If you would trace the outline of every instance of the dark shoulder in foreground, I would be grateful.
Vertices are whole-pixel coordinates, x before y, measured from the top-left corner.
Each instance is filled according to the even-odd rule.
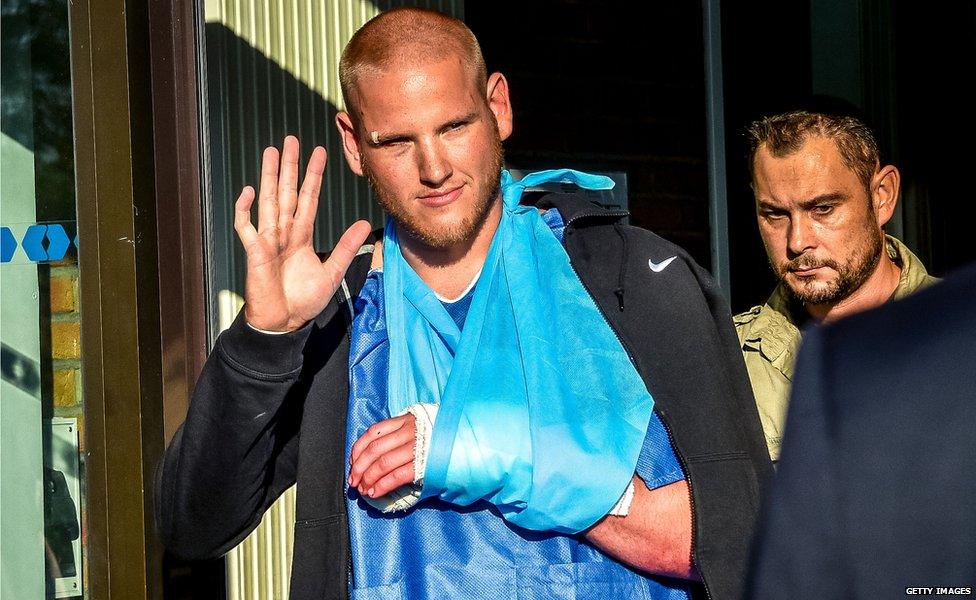
[[[890,361],[892,357],[909,365],[922,361],[928,363],[943,357],[944,353],[954,348],[969,347],[976,349],[976,263],[971,265],[914,294],[876,309],[855,315],[824,328],[823,335],[827,343],[842,342],[846,352],[859,354],[876,350],[881,345],[887,346],[883,355]],[[911,369],[917,372],[916,366]]]

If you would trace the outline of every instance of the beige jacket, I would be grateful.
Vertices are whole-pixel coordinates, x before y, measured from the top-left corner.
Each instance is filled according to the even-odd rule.
[[[766,303],[733,317],[734,322],[756,400],[767,444],[772,460],[778,460],[785,421],[794,366],[801,339],[801,334],[789,309],[789,296],[786,288],[781,284],[776,287]],[[891,299],[898,299],[938,280],[928,274],[923,264],[901,241],[886,235],[886,247],[890,257],[901,269],[900,280]]]

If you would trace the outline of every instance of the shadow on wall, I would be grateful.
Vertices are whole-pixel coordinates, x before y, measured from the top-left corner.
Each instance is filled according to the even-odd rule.
[[[334,124],[338,107],[221,23],[206,23],[208,121],[210,209],[211,290],[224,299],[224,312],[233,317],[236,298],[243,295],[244,254],[233,230],[233,204],[244,185],[259,186],[262,153],[265,147],[272,145],[279,147],[287,134],[297,135],[302,145],[301,169],[303,173],[308,156],[316,145],[324,146],[329,154],[317,218],[315,245],[321,252],[329,250],[347,226],[357,219],[364,218],[379,227],[382,213],[372,198],[365,181],[349,171],[342,154],[340,141]],[[214,335],[222,329],[215,319]],[[252,219],[257,215],[254,203]]]
[[[325,146],[329,154],[317,218],[315,246],[321,251],[327,251],[348,224],[359,218],[365,218],[378,225],[380,212],[374,208],[366,184],[348,170],[342,155],[334,123],[339,108],[220,22],[208,22],[205,29],[206,65],[203,84],[206,88],[206,112],[204,126],[209,155],[203,176],[209,202],[205,237],[208,249],[211,331],[213,338],[230,324],[242,302],[245,267],[244,253],[233,227],[234,204],[242,188],[248,184],[258,189],[263,150],[268,146],[280,147],[286,134],[296,135],[301,143],[300,169],[302,173],[313,148],[317,145]],[[164,597],[171,600],[206,597],[221,598],[226,595],[224,558],[207,561],[184,561],[166,553],[164,569],[166,576]],[[252,209],[252,221],[256,222],[257,202]]]

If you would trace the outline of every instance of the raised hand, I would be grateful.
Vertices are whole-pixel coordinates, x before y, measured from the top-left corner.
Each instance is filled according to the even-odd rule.
[[[321,312],[335,292],[356,253],[371,230],[367,221],[357,221],[343,234],[327,260],[321,262],[312,245],[312,235],[320,190],[327,157],[325,149],[317,146],[311,155],[300,191],[298,185],[299,141],[293,135],[284,139],[280,162],[277,148],[269,147],[264,150],[258,205],[258,228],[251,223],[250,210],[255,198],[255,189],[245,186],[235,205],[235,229],[246,251],[245,317],[251,326],[270,331],[295,331]]]

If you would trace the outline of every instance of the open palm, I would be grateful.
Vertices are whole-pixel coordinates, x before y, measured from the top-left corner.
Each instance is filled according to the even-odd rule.
[[[249,186],[244,188],[235,205],[235,229],[246,251],[245,318],[252,327],[269,331],[295,331],[322,311],[339,286],[346,271],[370,231],[369,222],[359,220],[347,229],[328,258],[322,262],[311,245],[319,194],[327,158],[325,149],[317,146],[311,155],[300,191],[298,185],[299,142],[293,135],[284,139],[280,160],[277,148],[267,147],[263,156],[258,207],[258,228],[251,223],[250,210],[255,198],[255,190]]]

